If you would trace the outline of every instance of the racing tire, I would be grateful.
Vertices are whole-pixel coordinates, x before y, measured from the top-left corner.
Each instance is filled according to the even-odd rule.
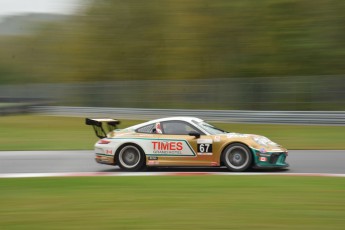
[[[249,148],[246,145],[238,143],[233,143],[235,144],[231,144],[225,148],[222,154],[222,161],[229,170],[235,172],[242,172],[249,168],[251,166],[253,157],[251,152]]]
[[[116,161],[120,168],[126,171],[137,171],[143,168],[143,167],[145,163],[145,156],[142,149],[138,146],[133,144],[127,144],[120,148],[116,155]]]

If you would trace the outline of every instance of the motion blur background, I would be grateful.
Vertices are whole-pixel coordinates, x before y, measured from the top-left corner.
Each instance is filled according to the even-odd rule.
[[[69,11],[58,13],[33,13],[2,16],[0,21],[0,102],[9,103],[44,100],[54,105],[153,108],[218,109],[283,110],[345,110],[345,0],[232,0],[144,0],[71,0]]]
[[[0,0],[0,177],[4,173],[13,177],[20,172],[28,172],[23,177],[31,176],[38,172],[58,172],[62,168],[69,172],[90,171],[92,176],[110,172],[121,174],[117,168],[95,168],[92,148],[97,139],[90,127],[84,126],[84,117],[95,117],[94,111],[116,111],[109,116],[121,120],[120,128],[131,126],[147,119],[148,110],[159,116],[156,110],[163,110],[170,115],[193,115],[191,111],[202,111],[199,117],[210,121],[218,121],[217,127],[234,132],[259,134],[266,136],[289,149],[289,172],[344,173],[343,160],[345,145],[345,0],[97,0]],[[201,169],[195,169],[198,176],[168,177],[144,177],[134,174],[130,177],[79,177],[80,173],[68,178],[24,178],[0,179],[0,229],[199,229],[313,230],[345,229],[345,178],[318,177],[274,176],[209,176]],[[31,111],[38,107],[58,108],[57,116],[31,115],[1,116],[5,114]],[[88,109],[91,114],[74,117],[60,108],[68,108],[81,113]],[[259,124],[244,124],[256,116]],[[241,124],[222,123],[226,117]],[[205,119],[212,115],[220,119]],[[82,150],[76,155],[73,150]]]

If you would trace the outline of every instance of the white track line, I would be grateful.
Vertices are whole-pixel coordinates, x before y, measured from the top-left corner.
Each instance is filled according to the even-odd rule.
[[[28,178],[51,177],[85,177],[108,176],[166,176],[192,176],[213,175],[239,176],[295,176],[318,177],[345,177],[345,174],[320,173],[249,173],[217,172],[131,172],[133,173],[125,172],[71,172],[67,173],[10,173],[0,174],[0,178]]]

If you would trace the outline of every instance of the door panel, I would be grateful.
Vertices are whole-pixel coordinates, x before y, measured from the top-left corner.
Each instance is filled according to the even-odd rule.
[[[200,138],[196,138],[192,136],[186,135],[168,135],[168,139],[165,135],[160,135],[160,140],[157,140],[152,143],[152,147],[153,149],[152,154],[148,154],[148,165],[153,164],[157,165],[168,166],[212,166],[214,161],[213,145],[211,137],[205,136],[201,136]]]

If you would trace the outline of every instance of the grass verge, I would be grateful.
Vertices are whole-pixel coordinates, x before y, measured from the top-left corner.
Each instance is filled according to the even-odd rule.
[[[297,177],[263,176],[258,177],[246,176],[206,176],[158,177],[114,177],[60,178],[0,179],[0,229],[84,229],[218,229],[295,229],[293,230],[342,229],[345,225],[345,178]]]
[[[24,116],[10,116],[0,117],[0,150],[64,150],[87,149],[92,149],[94,144],[97,140],[92,129],[84,124],[84,118],[43,116],[37,116],[28,115]],[[274,141],[283,145],[289,149],[345,149],[345,126],[319,126],[287,125],[239,124],[214,124],[226,130],[234,132],[260,134],[268,137]],[[138,121],[123,120],[119,128],[123,128],[142,122]]]

